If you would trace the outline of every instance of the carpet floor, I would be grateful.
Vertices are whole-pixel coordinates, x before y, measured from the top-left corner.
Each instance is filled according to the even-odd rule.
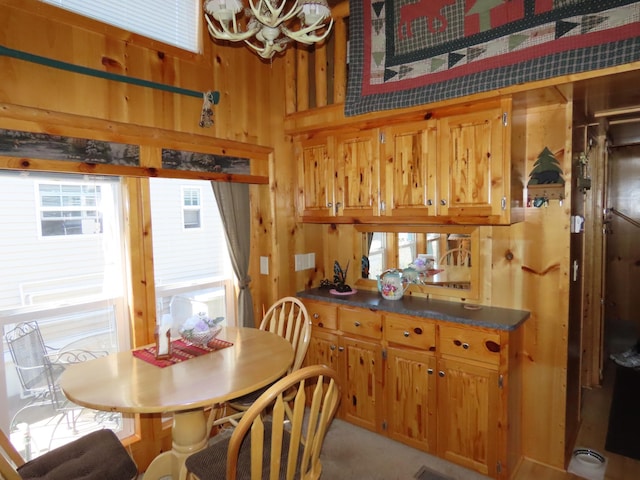
[[[334,419],[327,434],[321,454],[323,468],[322,479],[333,480],[351,479],[362,480],[485,480],[489,478],[413,448],[338,419]]]

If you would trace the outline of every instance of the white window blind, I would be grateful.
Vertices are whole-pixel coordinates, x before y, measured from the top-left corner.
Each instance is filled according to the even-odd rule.
[[[193,52],[199,53],[199,0],[90,0],[41,0],[41,1],[120,28]]]

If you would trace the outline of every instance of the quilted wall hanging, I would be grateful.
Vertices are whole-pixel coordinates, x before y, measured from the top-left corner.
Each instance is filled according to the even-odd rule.
[[[350,0],[349,71],[345,115],[350,116],[376,111],[409,107],[506,87],[512,85],[640,61],[640,2],[625,0]]]

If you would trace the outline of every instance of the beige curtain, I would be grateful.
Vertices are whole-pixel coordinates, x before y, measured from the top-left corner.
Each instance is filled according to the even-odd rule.
[[[239,326],[255,327],[254,321],[252,296],[249,287],[251,279],[248,274],[250,250],[250,211],[249,186],[245,184],[211,181],[212,187],[224,226],[226,238],[234,271],[239,283],[238,310],[238,322]]]

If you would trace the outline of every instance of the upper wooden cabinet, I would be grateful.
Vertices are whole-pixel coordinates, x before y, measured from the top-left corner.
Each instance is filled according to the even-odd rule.
[[[512,111],[510,99],[505,99],[495,107],[442,118],[438,126],[438,154],[439,162],[438,215],[455,218],[483,217],[488,218],[490,224],[508,224],[515,220],[512,217],[512,200],[521,205],[522,201],[511,197],[519,192],[511,192],[511,156],[510,148]]]
[[[511,98],[449,111],[438,118],[346,133],[298,139],[299,173],[298,211],[303,222],[327,222],[352,223],[407,223],[508,224],[523,220],[523,185],[522,168],[511,157]]]
[[[297,147],[299,160],[298,185],[298,211],[305,220],[323,221],[328,218],[341,217],[355,218],[362,217],[371,218],[378,214],[379,176],[378,143],[378,130],[374,129],[352,133],[315,137],[302,140]]]
[[[381,169],[383,192],[380,214],[405,220],[412,217],[417,218],[437,215],[436,187],[436,170],[437,122],[433,120],[384,128],[381,136],[383,153],[382,160],[383,164]]]

